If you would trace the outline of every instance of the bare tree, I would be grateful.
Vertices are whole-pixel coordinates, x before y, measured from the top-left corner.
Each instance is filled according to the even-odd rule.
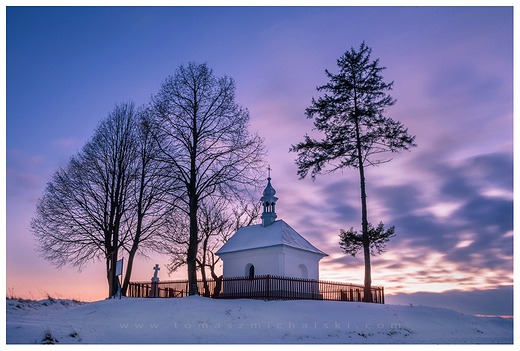
[[[91,139],[77,155],[73,156],[67,166],[55,172],[36,208],[36,214],[31,223],[31,229],[37,240],[41,254],[46,259],[58,266],[69,264],[81,269],[91,261],[97,259],[105,260],[109,288],[108,297],[115,295],[118,289],[115,266],[120,248],[126,249],[129,254],[124,285],[126,287],[130,278],[134,256],[139,249],[154,247],[153,237],[162,225],[161,221],[165,207],[160,204],[162,194],[156,189],[164,177],[157,173],[156,168],[151,163],[153,152],[152,140],[144,127],[145,119],[130,102],[116,106],[106,119],[102,120]]]
[[[151,116],[149,110],[142,109],[138,115],[135,138],[137,142],[135,172],[135,177],[130,199],[133,207],[129,213],[132,217],[129,222],[131,225],[128,229],[129,240],[123,240],[123,247],[128,255],[128,261],[122,288],[122,294],[126,295],[131,276],[134,258],[139,249],[142,254],[146,251],[158,252],[162,246],[159,239],[167,228],[166,224],[171,221],[171,207],[168,203],[170,185],[169,179],[157,158],[159,151],[151,132]]]
[[[262,207],[262,203],[258,202],[254,204],[249,204],[244,201],[240,201],[238,206],[232,209],[231,222],[232,226],[222,227],[221,231],[214,241],[210,249],[206,250],[206,254],[208,257],[206,260],[207,264],[201,268],[204,269],[205,267],[209,268],[211,276],[216,282],[214,293],[214,295],[218,294],[221,289],[223,275],[216,275],[216,264],[220,261],[220,257],[216,257],[215,252],[239,229],[243,227],[253,225],[258,219],[260,215],[260,211]]]
[[[211,198],[200,206],[198,219],[199,229],[199,240],[200,248],[197,257],[197,264],[200,271],[204,287],[205,296],[209,296],[209,289],[207,281],[206,268],[213,268],[213,273],[216,263],[213,253],[215,251],[215,246],[220,246],[229,234],[231,227],[231,217],[226,212],[225,205],[226,199],[218,197],[216,198]]]
[[[174,76],[170,76],[164,81],[158,94],[153,97],[151,104],[155,115],[155,131],[162,153],[162,160],[171,168],[170,175],[173,183],[181,185],[175,205],[189,220],[189,233],[186,260],[188,269],[189,295],[197,294],[197,279],[196,274],[199,237],[198,212],[201,201],[209,197],[220,196],[230,198],[235,194],[257,184],[259,177],[259,169],[262,165],[263,143],[261,138],[248,132],[249,116],[248,110],[243,108],[235,102],[235,84],[233,79],[226,76],[216,77],[206,64],[189,63],[187,67],[180,65]]]
[[[217,294],[221,290],[222,274],[217,275],[217,265],[221,260],[215,253],[237,230],[244,226],[252,225],[260,216],[261,202],[254,204],[244,199],[236,199],[233,205],[230,205],[228,199],[219,198],[210,198],[210,203],[201,203],[198,213],[199,235],[198,242],[197,267],[200,272],[206,296],[210,294],[208,283],[208,274],[217,282],[213,294]],[[170,257],[170,261],[167,265],[168,273],[170,274],[186,264],[186,255],[189,243],[189,219],[185,218],[184,223],[178,221],[172,222],[170,227],[162,242],[164,246],[162,251]]]
[[[216,281],[215,294],[219,292],[221,287],[222,275],[217,275],[216,270],[216,266],[220,262],[220,258],[214,254],[237,230],[244,226],[252,225],[260,216],[261,203],[252,204],[242,199],[238,199],[237,204],[228,212],[225,207],[225,202],[221,201],[213,203],[209,206],[201,206],[200,227],[200,240],[201,246],[197,260],[198,264],[204,284],[206,294],[209,294],[206,271],[208,268],[212,279]]]

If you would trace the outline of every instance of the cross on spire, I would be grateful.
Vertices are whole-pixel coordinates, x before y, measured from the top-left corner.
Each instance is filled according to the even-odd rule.
[[[271,171],[272,170],[269,164],[268,166],[268,178],[272,178],[270,177]]]

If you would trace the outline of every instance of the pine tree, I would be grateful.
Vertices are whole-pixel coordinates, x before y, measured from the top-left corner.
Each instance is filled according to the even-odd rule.
[[[303,142],[291,147],[291,151],[298,153],[297,162],[300,179],[305,178],[310,170],[313,181],[318,174],[327,174],[343,168],[358,168],[360,179],[362,218],[362,235],[365,266],[364,293],[366,301],[371,301],[371,278],[369,225],[367,211],[365,175],[365,168],[391,161],[385,154],[399,152],[415,146],[414,141],[415,137],[410,135],[400,122],[384,115],[389,107],[393,106],[396,101],[387,92],[392,90],[393,83],[384,83],[381,73],[387,67],[380,67],[378,59],[372,61],[370,57],[372,50],[363,42],[357,52],[353,47],[337,60],[340,73],[334,74],[325,69],[330,82],[316,89],[325,92],[324,96],[312,100],[312,106],[306,109],[306,118],[314,118],[315,129],[325,134],[324,139],[316,140],[305,134]]]

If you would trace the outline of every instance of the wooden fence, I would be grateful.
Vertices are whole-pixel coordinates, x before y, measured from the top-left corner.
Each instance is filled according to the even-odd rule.
[[[197,281],[199,295],[213,298],[230,299],[240,298],[275,299],[289,300],[296,299],[328,300],[337,301],[367,301],[364,297],[364,287],[360,285],[328,281],[282,277],[266,275],[265,276],[225,278],[218,280],[209,280],[205,283],[201,280]],[[127,293],[128,297],[182,297],[187,296],[189,291],[188,281],[164,281],[156,283],[146,282],[131,282]],[[373,303],[384,303],[384,287],[371,287]]]

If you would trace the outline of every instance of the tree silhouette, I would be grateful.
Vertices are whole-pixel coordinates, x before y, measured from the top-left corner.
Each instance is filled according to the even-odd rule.
[[[196,274],[199,237],[198,213],[201,202],[210,197],[221,197],[230,199],[252,186],[257,186],[264,152],[262,138],[248,132],[249,112],[235,102],[235,84],[233,79],[227,76],[216,77],[206,64],[189,63],[186,67],[182,65],[176,70],[175,75],[167,78],[163,83],[158,94],[153,97],[151,105],[155,116],[154,133],[161,149],[161,160],[169,169],[169,176],[176,187],[176,200],[173,204],[180,212],[189,219],[189,235],[186,261],[188,270],[189,295],[197,294],[197,279]]]
[[[197,266],[200,271],[205,293],[205,296],[216,295],[220,292],[223,276],[216,273],[217,264],[222,260],[215,253],[236,231],[242,227],[251,225],[260,217],[261,203],[252,204],[245,199],[238,199],[232,203],[226,198],[208,198],[209,203],[202,202],[198,212],[199,242],[197,260]],[[161,251],[169,256],[170,261],[166,266],[170,274],[186,264],[186,254],[189,243],[189,218],[182,218],[172,222],[164,236],[162,242],[163,247]],[[211,277],[216,283],[213,293],[208,289],[208,270]]]
[[[365,167],[389,162],[392,158],[384,158],[385,154],[398,152],[414,146],[414,136],[410,136],[401,123],[383,115],[389,106],[395,105],[395,100],[386,92],[392,89],[393,83],[384,83],[381,73],[386,67],[380,67],[378,59],[371,61],[371,50],[363,41],[358,51],[353,48],[343,54],[337,61],[340,73],[334,74],[325,70],[330,82],[316,89],[325,92],[324,96],[312,100],[312,106],[306,109],[307,118],[315,118],[314,123],[315,129],[325,134],[324,139],[316,140],[305,134],[303,142],[291,147],[291,151],[299,153],[296,161],[300,178],[305,178],[310,169],[313,181],[316,175],[330,173],[340,169],[352,167],[359,170],[361,195],[363,248],[365,264],[365,299],[371,301],[371,276],[369,227],[366,198]]]
[[[36,207],[36,213],[31,222],[31,229],[38,242],[38,249],[43,257],[59,267],[68,264],[81,269],[94,259],[105,260],[108,285],[108,297],[116,295],[117,287],[115,265],[118,259],[120,250],[125,250],[128,255],[126,274],[123,285],[123,294],[128,284],[132,270],[133,258],[137,252],[155,248],[157,235],[163,229],[167,211],[164,201],[165,192],[158,190],[164,188],[163,182],[166,178],[161,175],[153,164],[152,155],[157,151],[144,125],[146,120],[142,111],[137,111],[132,103],[124,103],[116,106],[108,116],[100,122],[93,136],[76,155],[72,157],[67,165],[54,173]]]

